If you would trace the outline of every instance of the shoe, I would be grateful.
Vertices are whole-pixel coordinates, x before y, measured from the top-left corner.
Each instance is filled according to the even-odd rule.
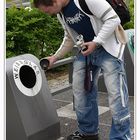
[[[98,140],[98,134],[94,135],[88,135],[80,134],[77,130],[76,132],[72,134],[67,137],[67,140]]]

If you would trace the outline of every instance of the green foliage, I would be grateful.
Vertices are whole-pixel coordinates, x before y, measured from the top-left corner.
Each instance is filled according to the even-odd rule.
[[[123,29],[131,29],[132,28],[133,30],[134,26],[134,0],[129,0],[129,10],[131,18],[130,22],[126,23],[123,27],[125,28]]]
[[[16,7],[12,7],[6,10],[6,57],[10,57],[22,54],[29,53],[33,54],[39,58],[50,55],[50,54],[55,52],[59,47],[62,41],[63,35],[63,30],[56,17],[52,17],[45,14],[36,9],[27,9],[22,8],[18,9]]]

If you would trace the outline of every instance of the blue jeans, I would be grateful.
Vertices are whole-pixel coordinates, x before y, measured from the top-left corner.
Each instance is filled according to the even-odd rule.
[[[98,112],[98,106],[97,95],[98,89],[97,85],[100,72],[102,70],[106,87],[107,88],[109,105],[111,111],[112,117],[112,124],[110,134],[110,140],[130,140],[131,135],[130,132],[130,114],[128,104],[129,102],[127,85],[125,72],[124,68],[123,61],[119,60],[111,55],[107,52],[106,52],[104,48],[100,48],[95,50],[90,56],[90,60],[91,60],[93,65],[96,65],[96,72],[94,72],[93,79],[93,84],[91,92],[87,93],[84,88],[85,68],[85,57],[81,54],[78,55],[75,59],[73,66],[73,90],[75,106],[76,115],[77,115],[78,126],[80,133],[91,135],[89,134],[97,134],[99,129]]]

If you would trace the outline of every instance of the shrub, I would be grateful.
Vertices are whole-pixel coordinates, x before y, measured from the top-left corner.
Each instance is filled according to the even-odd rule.
[[[27,9],[21,8],[19,9],[14,6],[6,10],[6,57],[10,57],[19,55],[21,54],[30,53],[38,57],[38,58],[50,55],[50,54],[55,52],[59,47],[62,41],[63,35],[63,30],[56,17],[52,17],[45,14],[36,9]]]
[[[134,0],[129,0],[129,9],[131,18],[130,22],[129,22],[124,25],[124,29],[131,29],[132,28],[133,30],[134,26]]]

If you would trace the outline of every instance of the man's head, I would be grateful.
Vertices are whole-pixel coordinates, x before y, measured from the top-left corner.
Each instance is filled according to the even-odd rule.
[[[37,9],[38,8],[42,11],[51,15],[59,13],[64,6],[70,1],[68,0],[34,0],[34,5]]]

